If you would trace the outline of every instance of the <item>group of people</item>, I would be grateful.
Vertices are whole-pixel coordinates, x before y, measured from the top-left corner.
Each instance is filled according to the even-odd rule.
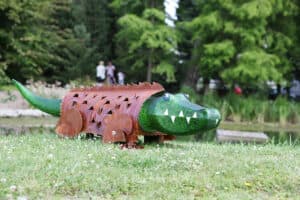
[[[97,85],[101,86],[102,85],[107,81],[107,83],[111,85],[119,83],[117,84],[123,85],[124,83],[125,76],[123,72],[119,71],[117,73],[117,81],[115,77],[116,72],[116,68],[112,63],[110,60],[107,65],[108,66],[105,66],[103,61],[100,61],[97,67],[96,68],[96,77]]]

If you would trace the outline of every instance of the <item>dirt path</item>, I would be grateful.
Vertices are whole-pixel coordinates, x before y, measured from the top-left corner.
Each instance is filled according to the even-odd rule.
[[[0,91],[0,118],[3,117],[11,117],[30,116],[35,117],[48,116],[48,114],[42,112],[36,109],[30,105],[29,104],[16,89],[11,91]],[[39,86],[39,87],[32,88],[34,87],[29,87],[29,91],[30,90],[34,93],[43,97],[50,98],[61,98],[67,93],[68,89],[60,87],[47,87]]]
[[[17,90],[7,91],[1,91],[0,89],[0,109],[33,109]],[[25,86],[27,87],[34,93],[43,97],[50,98],[63,98],[63,96],[67,93],[69,89],[60,87],[46,87],[42,85],[37,87]]]
[[[28,103],[22,98],[21,94],[17,91],[0,91],[0,109],[29,109],[30,107]]]

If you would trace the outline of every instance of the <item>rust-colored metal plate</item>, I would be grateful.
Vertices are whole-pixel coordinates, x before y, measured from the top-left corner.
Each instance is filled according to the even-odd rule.
[[[79,111],[75,109],[70,109],[63,113],[63,114],[60,119],[56,128],[56,132],[60,135],[68,137],[73,137],[77,136],[80,132],[82,128],[83,122],[81,115]]]
[[[103,135],[105,130],[107,131],[106,126],[117,127],[118,123],[122,124],[125,137],[133,141],[137,136],[128,136],[129,132],[133,132],[134,135],[140,134],[142,133],[138,124],[137,120],[141,107],[146,99],[147,99],[152,95],[165,90],[160,84],[156,83],[151,84],[149,83],[142,83],[137,85],[115,86],[106,86],[71,90],[63,99],[61,107],[61,117],[58,125],[57,132],[63,135],[71,136],[76,135],[80,125],[69,123],[65,118],[69,116],[77,115],[79,114],[67,114],[71,109],[76,110],[80,113],[82,120],[82,127],[80,127],[80,131],[88,133],[92,133],[98,135]],[[116,118],[126,119],[119,114],[125,114],[131,117],[133,127],[129,127],[134,131],[128,131],[126,126],[127,122]],[[113,115],[117,117],[114,119],[112,124],[104,124],[104,119]],[[121,133],[117,133],[119,140],[123,140]],[[71,128],[72,126],[76,127]]]
[[[104,125],[103,140],[101,140],[105,143],[114,142],[126,142],[127,140],[128,135],[132,134],[133,124],[132,119],[129,114],[124,114],[120,113],[122,114],[113,114],[104,118],[103,125]]]

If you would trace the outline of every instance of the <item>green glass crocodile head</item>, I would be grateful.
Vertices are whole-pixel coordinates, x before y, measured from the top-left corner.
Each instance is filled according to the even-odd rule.
[[[201,132],[216,128],[219,125],[221,118],[219,111],[215,109],[203,107],[199,105],[190,102],[188,97],[185,95],[180,93],[174,95],[169,93],[165,93],[158,96],[153,96],[148,99],[143,105],[138,119],[140,125],[143,130],[147,132],[160,132],[172,135],[187,135]]]

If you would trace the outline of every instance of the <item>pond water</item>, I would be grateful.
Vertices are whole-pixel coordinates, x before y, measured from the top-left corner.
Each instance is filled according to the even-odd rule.
[[[269,136],[269,143],[274,144],[300,145],[300,126],[296,126],[278,127],[274,126],[272,127],[265,125],[246,124],[232,123],[224,123],[220,125],[220,129],[228,130],[232,130],[251,131],[263,132]],[[28,118],[24,117],[22,118],[0,118],[0,135],[13,134],[24,134],[34,132],[34,130],[41,132],[50,132],[54,133],[54,129],[57,119],[58,118],[51,118],[47,117],[43,118]],[[177,137],[177,140],[186,141],[215,142],[216,130],[212,130],[204,133],[190,136],[181,136]],[[31,128],[23,128],[23,125],[28,125],[33,124],[35,125]],[[16,127],[17,123],[20,127]],[[41,127],[43,124],[44,128]],[[53,126],[46,126],[51,125]]]
[[[267,136],[268,134],[269,139],[268,143],[275,144],[299,145],[300,145],[300,132],[275,131],[263,131]],[[216,134],[216,130],[212,130],[205,133],[199,134],[192,136],[181,136],[177,137],[178,140],[187,141],[194,141],[207,142],[211,142],[215,141]]]

